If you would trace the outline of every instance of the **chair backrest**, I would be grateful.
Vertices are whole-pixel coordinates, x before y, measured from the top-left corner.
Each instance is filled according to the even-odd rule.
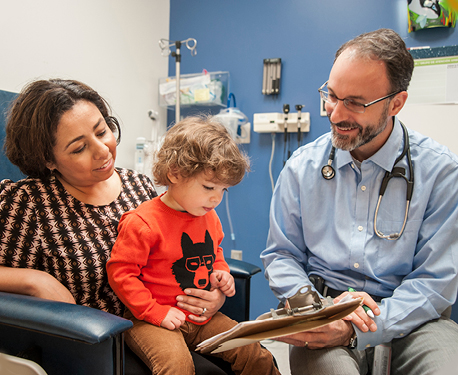
[[[5,375],[47,375],[43,368],[36,363],[32,361],[21,358],[0,353],[0,374]]]
[[[5,136],[5,129],[7,112],[12,101],[17,95],[16,93],[0,90],[0,181],[7,178],[16,181],[21,179],[25,177],[20,171],[17,167],[10,162],[5,155],[3,147]]]

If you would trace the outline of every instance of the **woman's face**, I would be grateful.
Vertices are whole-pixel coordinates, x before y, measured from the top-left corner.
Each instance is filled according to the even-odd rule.
[[[76,103],[73,108],[63,114],[57,127],[56,138],[56,143],[53,150],[55,162],[47,164],[49,169],[56,169],[60,174],[62,178],[75,187],[79,186],[84,187],[90,186],[107,179],[113,174],[116,155],[116,138],[106,123],[103,116],[96,106],[90,102],[82,100]]]

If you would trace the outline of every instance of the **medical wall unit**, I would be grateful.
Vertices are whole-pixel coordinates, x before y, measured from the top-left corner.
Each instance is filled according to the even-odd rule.
[[[290,112],[290,108],[289,104],[283,104],[283,113],[276,112],[272,113],[255,113],[253,120],[253,131],[260,133],[271,133],[272,145],[271,157],[269,163],[269,175],[271,183],[272,191],[274,190],[275,181],[274,180],[272,165],[276,146],[276,133],[284,133],[283,144],[283,166],[291,155],[295,147],[292,142],[290,135],[292,133],[297,133],[297,149],[302,145],[302,133],[310,131],[310,112],[302,112],[303,105],[299,104],[294,107],[297,112]]]
[[[253,121],[253,131],[260,133],[283,133],[285,130],[285,124],[286,122],[286,128],[288,133],[294,133],[298,132],[299,126],[299,123],[301,132],[310,132],[310,112],[300,112],[300,116],[298,112],[289,112],[286,121],[285,120],[285,113],[274,112],[276,113],[255,113]],[[300,121],[298,121],[299,115],[300,117]]]

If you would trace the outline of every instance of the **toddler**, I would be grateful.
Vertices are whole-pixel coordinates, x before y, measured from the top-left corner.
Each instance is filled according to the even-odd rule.
[[[212,313],[202,308],[200,321],[192,320],[189,315],[197,314],[177,306],[176,296],[183,295],[186,288],[195,288],[209,290],[217,288],[227,296],[235,295],[235,286],[220,245],[223,238],[222,226],[215,210],[229,187],[238,184],[249,169],[249,163],[225,128],[209,117],[188,117],[175,125],[167,133],[162,146],[158,153],[153,172],[155,183],[169,187],[164,194],[140,205],[137,209],[124,214],[119,224],[119,233],[107,266],[110,285],[128,309],[125,316],[133,321],[134,325],[126,334],[126,342],[149,367],[153,374],[194,374],[194,366],[190,352],[202,341],[231,328],[238,324],[220,312]],[[272,355],[258,343],[215,354],[231,364],[232,370],[237,374],[279,374],[274,364]]]

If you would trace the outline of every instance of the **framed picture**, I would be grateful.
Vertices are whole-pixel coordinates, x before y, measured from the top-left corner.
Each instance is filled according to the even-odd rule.
[[[407,0],[408,6],[408,31],[412,32],[423,29],[439,27],[455,27],[457,15],[456,11],[448,2],[441,0]]]
[[[325,102],[320,96],[320,115],[323,117],[327,116],[326,110],[325,107]]]

